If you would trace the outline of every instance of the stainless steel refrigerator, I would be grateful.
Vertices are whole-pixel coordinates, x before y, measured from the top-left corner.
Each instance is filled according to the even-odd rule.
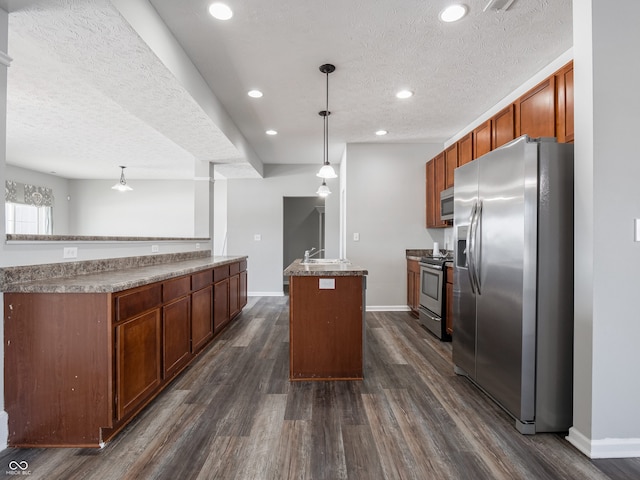
[[[526,434],[568,430],[572,423],[573,335],[573,145],[556,143],[554,139],[533,139],[523,136],[455,170],[454,183],[454,308],[453,359],[456,373],[466,376],[512,416],[519,431]]]

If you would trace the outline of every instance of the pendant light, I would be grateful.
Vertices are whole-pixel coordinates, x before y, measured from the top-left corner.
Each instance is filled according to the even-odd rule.
[[[324,123],[323,166],[317,174],[317,176],[324,179],[331,178],[336,178],[337,176],[333,168],[330,164],[328,158],[328,118],[330,114],[328,103],[329,95],[329,81],[328,83],[329,74],[335,71],[335,66],[331,64],[324,64],[319,67],[319,70],[326,75],[326,109],[320,112],[319,115],[323,117]]]
[[[321,185],[318,189],[316,193],[318,195],[321,197],[327,197],[331,192],[329,188],[326,184],[326,182],[323,178],[323,181]]]
[[[133,189],[129,186],[127,185],[124,173],[125,166],[119,166],[120,169],[121,167],[121,174],[119,182],[112,186],[111,188],[122,192],[128,191],[132,191]]]

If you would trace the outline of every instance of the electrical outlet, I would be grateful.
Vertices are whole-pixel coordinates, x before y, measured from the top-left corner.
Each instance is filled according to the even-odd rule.
[[[261,234],[254,234],[254,241],[261,241]]]
[[[159,251],[159,246],[157,245],[152,245],[151,248],[151,252],[154,253],[158,253]]]
[[[359,233],[354,233],[353,235],[353,239],[354,241],[358,241],[360,240]]]
[[[640,242],[640,219],[635,219],[635,230],[634,241],[636,242]]]
[[[77,258],[78,252],[78,248],[76,247],[64,247],[63,252],[63,258],[68,259],[73,258]]]
[[[200,249],[200,243],[196,243],[195,246],[196,249]]]

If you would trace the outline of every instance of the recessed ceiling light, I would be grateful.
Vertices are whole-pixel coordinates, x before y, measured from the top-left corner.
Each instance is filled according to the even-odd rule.
[[[229,6],[223,3],[216,2],[210,5],[209,9],[209,13],[215,18],[221,20],[228,20],[233,17],[233,13]]]
[[[277,135],[278,132],[275,130],[267,130],[265,133],[268,135]]]
[[[413,92],[408,90],[402,90],[398,92],[397,91],[396,96],[397,98],[402,99],[411,98],[409,97],[413,96]]]
[[[379,130],[374,133],[378,136],[383,136],[387,134],[389,132],[385,130]]]
[[[459,20],[465,16],[468,10],[467,6],[462,4],[456,4],[448,7],[441,11],[439,17],[441,21],[446,22],[454,22]]]
[[[264,95],[263,94],[261,91],[257,90],[252,90],[248,92],[248,96],[249,96],[253,98],[260,98]]]

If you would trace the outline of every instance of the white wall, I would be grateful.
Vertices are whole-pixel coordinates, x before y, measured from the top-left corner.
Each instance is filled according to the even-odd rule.
[[[304,196],[314,195],[321,182],[316,175],[320,165],[265,165],[265,177],[261,179],[227,179],[227,226],[228,230],[227,250],[230,255],[239,254],[248,255],[248,289],[250,295],[283,295],[282,267],[283,259],[283,197]],[[339,257],[339,210],[338,179],[326,181],[332,192],[325,201],[326,257]],[[261,241],[254,241],[254,234],[261,234]],[[300,252],[301,258],[304,252]]]
[[[53,235],[64,235],[68,233],[69,213],[69,203],[67,199],[69,192],[69,185],[68,180],[57,176],[34,171],[7,164],[6,167],[6,180],[35,185],[52,189],[54,197],[53,216]]]
[[[640,17],[640,3],[636,0],[620,0],[612,10],[610,2],[603,0],[573,0],[574,23],[575,131],[576,160],[575,193],[576,205],[575,228],[575,322],[574,423],[567,439],[592,458],[607,457],[640,456],[640,384],[637,371],[640,358],[640,298],[638,294],[638,271],[640,267],[640,243],[633,241],[634,219],[640,217],[640,165],[636,138],[640,127],[638,86],[640,82],[640,60],[630,47],[640,45],[640,33],[637,22]],[[616,262],[604,254],[614,247]]]
[[[74,235],[105,236],[119,236],[194,237],[194,181],[186,180],[129,180],[128,183],[134,190],[126,192],[120,192],[110,188],[116,181],[102,180],[69,180],[70,208],[69,234]]]
[[[214,255],[225,255],[227,250],[227,183],[228,183],[226,179],[216,179],[214,185],[214,194],[213,219],[214,233],[212,241],[213,241],[213,251]]]
[[[346,198],[346,255],[351,261],[368,269],[367,290],[367,309],[407,310],[406,285],[406,248],[432,248],[435,234],[441,246],[444,239],[442,231],[426,230],[425,195],[425,163],[442,150],[443,144],[348,144],[346,154],[347,175]],[[353,233],[358,233],[360,240],[355,242]]]

